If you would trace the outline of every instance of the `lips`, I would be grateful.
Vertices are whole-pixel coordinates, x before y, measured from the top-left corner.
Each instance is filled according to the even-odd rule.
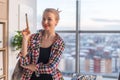
[[[49,27],[47,26],[49,25],[44,25],[45,28]]]

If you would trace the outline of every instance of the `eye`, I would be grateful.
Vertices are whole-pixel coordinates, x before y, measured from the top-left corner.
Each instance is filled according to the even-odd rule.
[[[49,18],[47,19],[50,21],[53,19]]]
[[[45,21],[45,18],[41,19],[44,21]]]

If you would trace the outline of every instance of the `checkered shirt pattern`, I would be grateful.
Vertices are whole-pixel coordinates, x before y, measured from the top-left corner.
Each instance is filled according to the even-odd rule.
[[[49,62],[47,64],[39,63],[37,65],[38,57],[39,59],[40,45],[40,41],[42,37],[42,34],[43,30],[39,30],[41,31],[38,33],[34,33],[36,34],[31,35],[30,39],[28,43],[28,54],[24,57],[20,56],[20,59],[21,65],[25,65],[23,66],[30,64],[36,64],[36,66],[37,70],[35,71],[36,75],[36,76],[40,74],[51,74],[53,79],[54,80],[63,80],[62,75],[58,68],[58,65],[60,61],[63,50],[64,52],[64,47],[65,47],[63,39],[62,39],[56,32],[57,36],[52,46],[50,55]],[[27,69],[24,69],[24,74],[22,76],[21,80],[30,80],[31,77],[33,72]]]

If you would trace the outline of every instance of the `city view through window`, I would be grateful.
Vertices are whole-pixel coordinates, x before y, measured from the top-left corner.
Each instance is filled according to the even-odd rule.
[[[65,43],[65,50],[63,53],[63,55],[61,61],[59,65],[59,69],[64,73],[62,74],[71,78],[72,76],[76,71],[76,64],[79,64],[80,72],[82,74],[87,74],[92,75],[90,74],[96,75],[100,75],[104,77],[111,78],[115,78],[113,79],[117,80],[120,70],[120,23],[120,18],[119,13],[120,15],[119,6],[120,0],[79,0],[80,2],[80,21],[79,36],[79,40],[76,40],[76,1],[78,0],[53,0],[52,4],[50,1],[51,0],[47,0],[43,1],[37,0],[37,14],[38,22],[37,20],[38,29],[41,29],[41,19],[42,13],[44,9],[50,7],[55,8],[61,10],[60,15],[60,21],[56,29],[63,39],[64,39]],[[76,41],[79,41],[79,63],[77,62],[76,61]],[[105,80],[114,80],[112,79],[102,79]]]
[[[81,33],[80,36],[80,53],[80,63],[76,63],[79,64],[80,64],[80,73],[87,74],[95,74],[102,75],[108,77],[117,77],[120,67],[119,61],[120,53],[120,41],[119,43],[120,37],[120,33]],[[61,61],[60,65],[63,65],[60,68],[63,72],[69,75],[71,74],[69,73],[74,73],[75,71],[75,61],[76,57],[75,48],[75,34],[73,33],[60,33],[65,41],[66,45],[66,48],[64,52],[63,57]]]

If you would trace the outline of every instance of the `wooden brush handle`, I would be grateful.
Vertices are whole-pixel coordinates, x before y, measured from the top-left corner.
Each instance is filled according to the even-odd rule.
[[[29,35],[30,33],[28,20],[27,13],[25,14],[26,18],[26,26],[28,33]]]
[[[27,29],[29,29],[28,20],[27,13],[25,14],[26,18],[26,25]]]

